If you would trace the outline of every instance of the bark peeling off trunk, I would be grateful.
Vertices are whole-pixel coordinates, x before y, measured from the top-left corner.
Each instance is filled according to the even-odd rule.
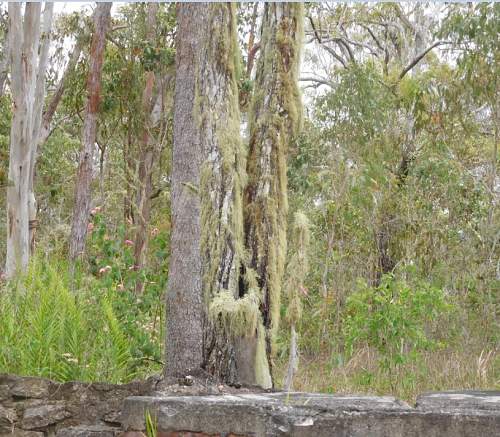
[[[110,20],[111,2],[97,4],[94,17],[94,32],[91,45],[89,73],[87,81],[87,88],[88,96],[84,120],[82,147],[80,152],[75,194],[75,200],[70,241],[70,258],[74,260],[83,254],[87,229],[91,198],[92,166],[97,130],[97,122],[100,98],[102,69],[105,45],[105,37]]]
[[[265,352],[270,374],[273,350],[273,341],[279,322],[280,298],[286,251],[287,214],[288,210],[286,164],[287,147],[297,133],[301,122],[301,99],[297,81],[300,58],[300,51],[302,35],[303,5],[299,3],[266,3],[264,11],[261,40],[261,52],[257,67],[254,96],[250,112],[250,142],[247,169],[249,181],[245,194],[245,242],[250,255],[250,267],[255,270],[261,295],[260,310],[265,331]],[[254,381],[263,385],[264,381]],[[259,374],[266,374],[260,369]]]

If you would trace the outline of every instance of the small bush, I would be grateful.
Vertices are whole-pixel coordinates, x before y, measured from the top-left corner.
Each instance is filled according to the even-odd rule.
[[[439,339],[444,337],[436,332],[436,322],[451,313],[452,308],[446,301],[446,296],[443,290],[421,281],[413,287],[391,275],[385,275],[379,286],[374,288],[361,283],[360,289],[349,297],[346,304],[346,316],[344,320],[344,329],[347,353],[351,356],[355,346],[367,345],[376,349],[381,357],[381,364],[383,368],[390,371],[397,366],[417,359],[421,351],[437,348],[444,345]]]

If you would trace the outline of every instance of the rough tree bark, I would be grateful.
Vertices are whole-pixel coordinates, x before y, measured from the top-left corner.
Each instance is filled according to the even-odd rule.
[[[97,122],[100,98],[102,69],[107,30],[110,22],[111,2],[97,4],[94,15],[94,31],[91,44],[89,73],[87,81],[87,91],[88,95],[84,119],[82,145],[79,157],[79,165],[76,182],[75,195],[71,233],[69,243],[70,259],[74,260],[83,254],[85,242],[91,199],[92,166],[97,130]]]
[[[252,382],[265,386],[271,385],[273,345],[280,314],[280,299],[286,251],[287,215],[288,210],[286,165],[287,147],[297,133],[301,122],[301,100],[298,82],[303,19],[303,5],[299,3],[266,3],[264,11],[260,42],[261,52],[257,65],[254,96],[250,112],[250,140],[247,170],[249,180],[245,192],[245,245],[250,254],[249,267],[256,272],[260,298],[260,321],[252,342],[247,340],[239,350],[254,350],[250,355],[255,357],[255,362],[245,376],[254,378]]]
[[[34,165],[34,159],[39,131],[39,122],[43,105],[45,82],[45,72],[47,63],[52,19],[53,3],[47,3],[44,8],[43,35],[41,47],[39,47],[41,32],[41,4],[27,2],[23,18],[20,4],[8,3],[9,20],[11,76],[11,89],[13,104],[13,111],[11,128],[8,185],[7,190],[7,252],[5,274],[11,278],[16,272],[25,270],[29,261],[30,251],[30,217],[34,207],[34,198],[32,191],[31,171]]]
[[[239,269],[243,249],[242,186],[244,179],[244,162],[242,144],[240,138],[235,53],[237,45],[236,38],[235,5],[228,3],[194,4],[178,4],[177,15],[178,22],[176,62],[177,70],[174,103],[174,134],[171,207],[173,224],[167,302],[166,376],[178,376],[203,370],[225,381],[234,379],[235,366],[226,313],[220,310],[220,303],[227,302],[224,308],[236,305]],[[217,297],[217,305],[211,305]],[[214,311],[208,315],[209,307]]]

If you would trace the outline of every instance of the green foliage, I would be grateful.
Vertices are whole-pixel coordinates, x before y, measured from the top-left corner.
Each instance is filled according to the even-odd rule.
[[[115,299],[109,302],[113,309],[121,315],[121,323],[131,341],[130,351],[134,360],[150,360],[157,363],[161,361],[161,351],[159,345],[160,338],[163,327],[163,292],[166,286],[168,259],[168,233],[156,229],[150,237],[149,245],[150,255],[148,266],[140,269],[134,267],[133,242],[125,238],[125,229],[121,226],[116,229],[112,229],[107,217],[96,208],[91,222],[92,229],[87,247],[89,268],[90,272],[96,279],[98,287],[108,290],[113,294],[118,294],[121,299]],[[136,293],[136,287],[138,283],[144,284],[143,291],[139,297]]]
[[[147,410],[146,409],[145,416],[145,420],[146,436],[149,437],[157,437],[157,422],[156,417],[151,415],[151,413]]]
[[[50,262],[40,257],[35,257],[27,273],[14,281],[3,285],[0,292],[0,371],[28,375],[37,375],[63,381],[71,380],[125,382],[149,372],[154,368],[151,363],[133,355],[135,349],[140,347],[137,343],[137,334],[130,331],[130,325],[126,323],[122,305],[123,296],[117,291],[99,287],[99,282],[78,273],[72,282],[65,262]],[[153,333],[148,332],[148,326],[136,327],[152,340]]]
[[[381,284],[375,288],[361,285],[359,290],[348,297],[346,304],[346,315],[344,319],[344,329],[348,354],[352,355],[355,346],[366,344],[378,350],[382,358],[382,366],[388,369],[403,364],[409,360],[415,360],[421,351],[435,348],[440,345],[436,331],[437,322],[444,319],[449,315],[452,308],[446,301],[446,295],[443,290],[420,281],[412,287],[403,280],[398,280],[389,274],[382,278]]]
[[[492,164],[498,161],[498,37],[500,4],[443,5],[435,16],[424,7],[426,46],[439,39],[447,42],[428,53],[416,68],[399,80],[400,73],[415,54],[414,34],[401,17],[404,13],[413,22],[419,7],[401,4],[325,5],[314,3],[305,5],[325,43],[348,61],[344,67],[319,46],[305,52],[305,66],[333,86],[322,85],[304,99],[307,108],[303,132],[296,141],[281,141],[278,146],[287,148],[287,165],[272,170],[288,177],[289,215],[280,207],[274,215],[291,224],[295,211],[306,211],[312,227],[307,260],[288,250],[288,269],[278,290],[286,297],[279,310],[286,323],[278,339],[280,359],[287,358],[290,320],[296,322],[303,362],[294,384],[302,390],[391,392],[410,400],[417,391],[499,386],[500,298],[499,263],[500,255],[498,193]],[[135,203],[144,119],[142,97],[146,73],[152,70],[171,85],[175,67],[175,4],[160,5],[153,43],[148,37],[146,4],[128,4],[117,8],[105,52],[98,138],[102,166],[93,183],[95,209],[90,224],[86,254],[71,281],[64,258],[70,226],[77,158],[80,145],[90,44],[91,8],[57,17],[49,70],[47,101],[51,98],[69,47],[81,35],[83,50],[75,71],[67,77],[66,89],[51,126],[54,130],[39,152],[35,184],[40,223],[36,236],[37,255],[26,275],[0,287],[0,371],[46,376],[64,381],[72,379],[123,382],[161,369],[164,321],[163,297],[168,274],[172,91],[167,89],[164,104],[165,117],[148,133],[161,151],[154,160],[152,215],[146,262],[142,269],[135,269],[132,241],[137,221],[123,209],[124,200]],[[238,300],[225,291],[211,301],[211,314],[235,335],[259,325],[259,305],[263,304],[255,276],[247,271],[248,288],[255,291]],[[236,44],[226,67],[234,70],[240,103],[246,110],[250,100],[281,97],[294,122],[300,118],[294,78],[272,92],[263,93],[257,80],[245,76]],[[0,230],[5,236],[5,187],[7,182],[11,104],[8,85],[0,101]],[[395,262],[394,272],[375,285],[380,254],[377,236],[388,225],[388,253]],[[255,5],[242,4],[237,15],[240,46],[246,44]],[[244,189],[245,152],[249,147],[242,143],[236,173],[229,171],[234,157],[228,152],[223,169],[224,178],[237,173],[238,192]],[[270,129],[273,139],[285,119],[278,110],[268,120],[259,112],[248,124]],[[245,257],[242,223],[228,224],[227,235],[238,244],[238,256]],[[240,129],[238,121],[226,127],[220,139],[227,153]],[[264,329],[259,328],[260,370],[265,367]],[[402,184],[398,172],[403,156],[409,151],[409,164]],[[298,48],[278,35],[278,46],[289,54]],[[5,238],[0,238],[0,275],[5,251]],[[263,223],[261,206],[252,211],[256,223]],[[284,236],[275,255],[284,261]],[[221,229],[215,225],[206,232],[207,241]],[[146,417],[150,435],[154,435],[154,418]],[[353,51],[354,61],[348,58],[343,37]],[[234,198],[235,208],[241,209],[242,198]],[[142,294],[136,294],[137,283],[145,286]],[[217,252],[224,253],[226,242],[221,242]],[[199,189],[187,183],[186,187],[197,194]],[[210,273],[217,276],[215,261]]]

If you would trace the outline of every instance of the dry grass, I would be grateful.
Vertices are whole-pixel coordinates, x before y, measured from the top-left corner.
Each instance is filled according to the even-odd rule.
[[[500,351],[482,349],[461,351],[446,350],[423,353],[417,362],[399,366],[390,370],[380,368],[378,354],[373,349],[366,347],[358,350],[346,363],[341,363],[338,356],[301,357],[299,370],[294,379],[294,389],[302,391],[336,393],[391,395],[411,403],[415,402],[417,396],[423,392],[468,389],[500,389]],[[279,363],[278,379],[282,376],[286,363]]]

